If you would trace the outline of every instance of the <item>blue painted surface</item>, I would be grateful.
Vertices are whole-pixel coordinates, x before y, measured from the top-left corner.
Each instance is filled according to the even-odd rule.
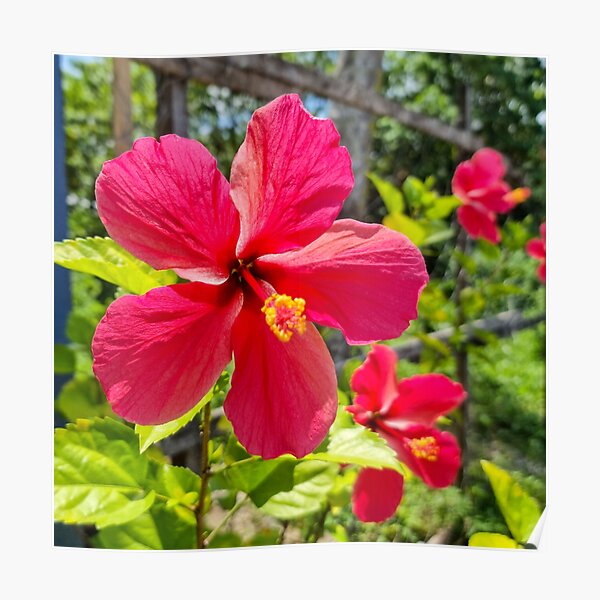
[[[67,205],[66,201],[67,193],[65,157],[65,140],[64,129],[62,85],[60,67],[60,56],[55,54],[54,59],[54,240],[61,240],[67,238]],[[65,332],[67,319],[70,309],[70,285],[68,271],[61,267],[54,265],[54,343],[63,343],[67,341]]]
[[[60,55],[54,55],[54,240],[59,241],[67,237],[67,206],[66,202],[67,192],[65,158],[65,146],[62,85],[60,67]],[[64,268],[54,265],[54,343],[63,343],[67,342],[66,331],[66,324],[71,304],[69,272]],[[61,523],[54,523],[54,544],[58,546],[81,547],[85,546],[81,528],[65,525]],[[62,386],[70,377],[65,375],[54,375],[54,397],[58,394]],[[65,425],[61,416],[55,413],[54,427]]]

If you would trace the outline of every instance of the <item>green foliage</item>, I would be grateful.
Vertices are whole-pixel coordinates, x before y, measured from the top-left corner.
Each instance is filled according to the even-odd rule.
[[[55,519],[67,523],[92,524],[101,529],[134,521],[148,510],[158,500],[170,508],[178,504],[185,504],[197,500],[198,477],[190,471],[151,461],[146,455],[140,455],[137,445],[137,437],[131,428],[110,418],[95,418],[91,420],[81,419],[63,429],[56,429],[55,434],[54,481],[55,485],[54,499]]]
[[[54,246],[55,262],[63,267],[80,272],[91,274],[136,294],[142,294],[155,287],[173,284],[178,280],[175,273],[171,271],[157,271],[145,263],[137,259],[109,238],[94,237],[56,242]]]
[[[541,515],[541,511],[536,500],[527,494],[521,487],[507,472],[488,461],[482,459],[481,464],[489,480],[499,507],[511,533],[518,542],[525,543],[531,534]]]
[[[75,421],[80,418],[106,417],[107,416],[117,418],[107,401],[105,396],[96,378],[90,375],[84,374],[77,374],[69,381],[62,386],[58,397],[55,403],[55,407],[65,416],[68,421]]]
[[[502,534],[492,533],[477,533],[469,538],[468,546],[481,547],[504,548],[514,549],[519,548],[519,544],[511,538]]]
[[[395,453],[379,435],[361,426],[346,427],[333,425],[326,451],[309,454],[306,458],[315,460],[332,462],[340,464],[353,464],[367,467],[392,469],[402,473],[402,468],[396,457]]]
[[[262,511],[271,516],[284,520],[299,519],[323,510],[326,504],[328,494],[333,487],[339,467],[326,462],[314,461],[302,461],[295,466],[293,474],[293,486],[290,491],[284,491],[272,496],[261,508]]]
[[[54,373],[59,374],[66,374],[74,372],[76,363],[76,356],[73,350],[64,344],[58,344],[54,343]]]
[[[165,550],[194,548],[196,544],[196,532],[194,515],[189,510],[176,506],[171,508],[161,504],[154,504],[149,511],[142,514],[135,519],[116,527],[104,527],[93,539],[94,545],[99,548],[118,549]]]
[[[396,213],[403,213],[405,208],[403,195],[400,189],[399,189],[391,183],[385,180],[373,173],[368,173],[367,176],[371,182],[372,182],[385,205],[387,212],[391,214]]]
[[[234,464],[213,478],[212,484],[219,487],[223,486],[246,492],[257,507],[263,506],[271,497],[280,492],[291,490],[294,484],[293,474],[297,461],[292,457],[285,456],[271,460],[251,459]]]

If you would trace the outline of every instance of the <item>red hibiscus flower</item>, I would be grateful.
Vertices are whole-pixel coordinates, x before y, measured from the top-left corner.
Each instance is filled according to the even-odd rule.
[[[334,221],[354,183],[350,158],[331,120],[312,118],[296,94],[281,97],[253,113],[245,139],[231,167],[231,185],[218,170],[215,159],[199,142],[172,135],[137,140],[132,150],[104,164],[96,185],[97,210],[110,236],[127,250],[157,269],[171,268],[191,282],[156,288],[141,296],[123,296],[111,304],[97,328],[92,345],[95,372],[116,414],[139,424],[159,424],[175,419],[191,409],[212,386],[234,353],[235,369],[224,409],[240,441],[249,452],[271,459],[287,452],[301,458],[320,444],[336,415],[337,402],[334,364],[313,322],[341,329],[349,343],[359,344],[399,336],[417,315],[417,299],[428,278],[421,253],[407,238],[384,227],[348,220]]]
[[[483,148],[474,153],[471,159],[459,164],[452,179],[452,192],[464,203],[458,209],[457,214],[459,223],[473,239],[483,238],[493,244],[498,244],[501,238],[499,229],[496,224],[497,214],[509,212],[516,204],[524,201],[530,194],[530,190],[526,188],[518,188],[514,190],[503,180],[506,170],[503,159],[501,154],[490,148]]]
[[[540,280],[545,284],[546,282],[546,224],[545,222],[540,225],[540,238],[531,239],[526,245],[526,252],[532,257],[541,261],[537,272]]]
[[[466,397],[466,392],[460,384],[441,374],[417,375],[398,381],[396,375],[397,358],[393,350],[384,345],[374,345],[365,362],[355,372],[351,380],[351,387],[357,394],[352,405],[346,408],[358,423],[373,430],[385,439],[403,463],[429,486],[437,488],[447,487],[453,483],[461,462],[460,449],[453,434],[439,430],[433,426],[438,418],[459,406]],[[393,515],[402,497],[403,487],[403,476],[392,470],[378,470],[369,468],[361,471],[355,484],[353,496],[353,511],[360,520],[381,522]]]

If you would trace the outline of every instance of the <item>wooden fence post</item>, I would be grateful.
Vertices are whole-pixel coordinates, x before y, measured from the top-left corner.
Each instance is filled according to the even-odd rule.
[[[114,154],[117,156],[130,149],[132,145],[133,129],[131,96],[132,90],[129,58],[113,58],[113,83],[112,87],[113,97],[112,125],[113,129],[114,147]]]
[[[187,85],[188,81],[187,77],[161,73],[155,69],[157,97],[156,135],[159,136],[171,133],[184,137],[188,137]]]

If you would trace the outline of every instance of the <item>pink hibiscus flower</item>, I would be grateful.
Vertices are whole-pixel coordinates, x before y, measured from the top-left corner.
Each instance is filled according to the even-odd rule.
[[[269,459],[288,452],[300,458],[315,448],[324,438],[336,414],[337,402],[335,369],[327,348],[312,322],[341,329],[348,343],[359,344],[399,336],[417,315],[418,296],[428,279],[422,254],[406,237],[381,226],[345,219],[334,222],[354,184],[350,158],[331,120],[312,118],[297,95],[283,95],[255,112],[248,125],[247,135],[231,166],[231,185],[217,169],[216,161],[199,142],[172,135],[137,140],[132,150],[105,164],[95,186],[99,214],[110,236],[130,252],[157,269],[173,269],[189,282],[153,289],[141,296],[124,296],[111,303],[93,338],[94,370],[115,413],[138,424],[158,424],[173,420],[191,409],[210,388],[234,355],[235,369],[224,409],[238,438],[248,451]]]
[[[375,344],[363,364],[354,373],[351,380],[351,387],[357,394],[352,405],[347,408],[357,422],[381,435],[395,451],[399,460],[431,487],[440,488],[452,485],[461,463],[460,447],[452,434],[438,430],[434,425],[438,418],[459,406],[466,397],[466,392],[460,384],[441,374],[417,375],[398,381],[396,375],[397,356],[390,347]],[[360,520],[379,522],[391,517],[402,499],[403,487],[403,476],[395,471],[387,469],[380,470],[369,468],[361,471],[355,483],[353,495],[353,511]]]
[[[540,225],[540,238],[531,239],[526,245],[526,252],[532,257],[541,261],[537,271],[539,279],[545,284],[546,282],[546,224],[545,222]]]
[[[519,188],[512,190],[503,179],[506,169],[502,155],[491,148],[482,148],[474,153],[471,159],[459,164],[452,179],[452,192],[464,203],[458,209],[457,214],[459,223],[473,239],[483,238],[493,244],[498,244],[501,238],[499,229],[496,224],[497,214],[508,212],[517,204],[527,199],[531,191],[527,188]]]

